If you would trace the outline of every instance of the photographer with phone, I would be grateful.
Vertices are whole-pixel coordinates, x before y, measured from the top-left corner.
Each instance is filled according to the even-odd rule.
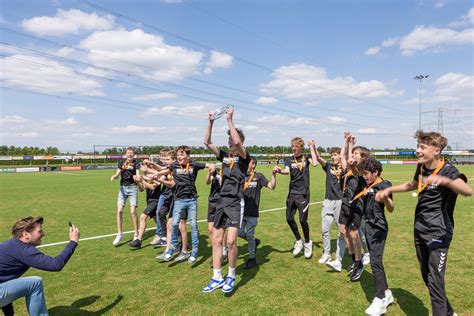
[[[77,227],[70,223],[69,232],[70,241],[62,252],[57,256],[53,258],[40,252],[36,247],[40,245],[42,237],[45,235],[42,228],[43,218],[30,216],[19,220],[13,226],[11,239],[0,244],[0,307],[4,307],[9,305],[15,300],[21,297],[26,297],[27,310],[30,315],[48,315],[44,293],[42,279],[36,276],[20,278],[30,267],[47,271],[61,271],[72,255],[78,244],[80,233]]]

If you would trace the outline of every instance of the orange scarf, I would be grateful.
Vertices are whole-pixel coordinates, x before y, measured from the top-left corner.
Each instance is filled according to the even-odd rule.
[[[298,164],[295,154],[294,157],[294,161],[300,172],[302,172],[302,170],[305,164],[305,157],[303,153],[302,155],[301,162],[301,166],[299,165]]]
[[[249,180],[244,183],[244,191],[247,189],[251,181],[253,180],[254,176],[254,171],[252,171],[251,175],[249,179]]]
[[[428,185],[427,181],[423,182],[423,164],[421,164],[419,177],[418,178],[418,193],[421,193]],[[428,178],[428,179],[435,175],[437,175],[442,168],[444,166],[445,162],[444,158],[442,158],[433,172]]]
[[[368,186],[365,188],[352,199],[351,203],[355,201],[365,194],[375,185],[379,183],[383,180],[383,179],[379,177],[369,186]]]

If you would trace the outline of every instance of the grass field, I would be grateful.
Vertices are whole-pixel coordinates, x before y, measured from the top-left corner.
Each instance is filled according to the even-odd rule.
[[[199,314],[291,314],[362,315],[373,297],[374,289],[370,267],[365,271],[359,283],[349,283],[345,273],[334,273],[316,262],[322,252],[321,235],[321,203],[310,206],[310,220],[311,236],[315,244],[313,259],[307,260],[301,256],[295,258],[289,253],[294,241],[286,222],[284,209],[262,213],[255,235],[263,241],[257,252],[258,268],[243,270],[247,250],[245,241],[240,240],[236,291],[226,298],[221,291],[206,294],[200,292],[211,276],[210,259],[211,252],[207,235],[207,223],[200,222],[200,256],[196,265],[158,262],[154,257],[162,251],[148,246],[153,233],[148,231],[142,248],[134,251],[124,243],[119,247],[112,247],[113,237],[83,241],[62,272],[54,273],[30,269],[27,275],[40,275],[44,280],[48,307],[51,315],[100,315],[104,313],[114,315]],[[0,242],[10,238],[11,225],[19,218],[29,215],[45,217],[44,229],[47,235],[43,239],[44,244],[68,240],[67,222],[70,218],[80,229],[82,238],[114,233],[116,229],[115,214],[118,182],[109,182],[112,171],[84,171],[78,172],[19,174],[0,174]],[[388,282],[397,302],[388,309],[389,315],[428,315],[430,308],[428,292],[421,278],[413,244],[413,217],[416,200],[410,193],[395,195],[395,212],[387,215],[389,230],[384,259]],[[474,315],[474,261],[473,198],[458,197],[455,213],[455,236],[449,252],[446,280],[448,297],[456,312],[461,315]],[[260,210],[284,207],[288,188],[288,177],[278,175],[276,191],[265,190],[262,194]],[[395,184],[412,179],[414,166],[386,165],[383,176]],[[311,202],[321,202],[324,196],[324,174],[319,166],[311,170]],[[200,195],[198,219],[206,219],[208,187],[204,183],[205,172],[201,172],[197,182]],[[42,248],[42,251],[54,256],[62,250],[64,245]],[[14,303],[18,315],[26,314],[25,303],[21,300]],[[474,167],[459,166],[469,179],[474,179]],[[128,210],[124,215],[124,230],[132,230]],[[258,171],[270,175],[270,166],[259,166]],[[146,198],[141,193],[139,211],[143,210]],[[336,234],[335,226],[331,234],[334,254]]]

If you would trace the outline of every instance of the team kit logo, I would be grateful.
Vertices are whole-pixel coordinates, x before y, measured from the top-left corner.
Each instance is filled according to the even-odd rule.
[[[192,175],[193,173],[193,167],[188,167],[190,168],[182,168],[176,169],[176,174],[181,175],[185,175],[187,174]]]

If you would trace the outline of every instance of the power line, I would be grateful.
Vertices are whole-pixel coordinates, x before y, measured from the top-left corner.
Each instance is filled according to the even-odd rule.
[[[271,73],[277,73],[287,78],[311,85],[320,89],[351,99],[385,108],[388,108],[398,112],[404,113],[415,114],[412,112],[402,110],[395,107],[384,105],[357,97],[341,92],[321,86],[309,81],[305,81],[295,77],[273,70],[268,67],[249,60],[236,55],[232,55],[235,59],[247,64]],[[158,31],[178,39],[208,50],[213,50],[218,51],[217,49],[195,40],[190,39],[167,30],[155,26],[115,11],[92,3],[86,0],[77,0],[80,2],[92,8],[112,15],[120,19],[125,19]]]
[[[297,131],[301,132],[301,130],[307,131],[318,131],[310,127],[299,126],[297,127],[292,127],[287,125],[269,124],[264,122],[258,121],[254,121],[238,119],[235,119],[236,122],[239,122],[264,126],[273,129],[288,130]],[[15,88],[4,86],[3,89],[8,89],[16,92],[30,94],[37,94],[53,98],[60,99],[70,100],[78,102],[82,102],[82,100],[77,98],[71,97],[70,95],[66,96],[59,95],[36,91]],[[88,100],[88,102],[112,107],[117,108],[121,108],[127,110],[132,110],[131,107],[122,106],[94,100]],[[14,82],[4,81],[6,80],[0,80],[0,82],[13,83],[29,87],[39,88],[44,89],[38,86],[26,85]],[[99,97],[94,97],[92,98],[104,99],[117,102],[124,102],[119,100],[110,99]],[[141,106],[140,104],[129,102],[125,103],[130,103]],[[148,108],[147,106],[141,105],[142,108]]]
[[[106,77],[84,73],[76,70],[59,67],[14,57],[9,56],[6,58],[13,60],[36,66],[49,68],[57,70],[63,72],[67,72],[91,78],[93,78],[110,82],[123,83],[142,88],[162,92],[174,92],[167,90],[161,89],[128,82]],[[222,105],[225,105],[226,103],[218,101],[191,95],[180,93],[178,94],[182,96],[193,99],[197,99],[203,101],[210,102]],[[347,124],[330,122],[326,121],[320,121],[316,119],[314,120],[322,123],[326,123],[334,125],[347,126],[351,127],[355,126],[366,127],[375,127],[373,126],[369,126],[356,123]],[[245,106],[239,105],[239,107],[243,108],[248,110],[261,112],[271,114],[271,112],[266,110],[256,109],[250,108]],[[391,130],[386,128],[380,128],[386,130]],[[292,116],[295,118],[300,118],[297,116]]]
[[[137,77],[143,80],[166,84],[172,86],[185,89],[216,96],[227,99],[254,105],[261,106],[260,104],[236,98],[205,91],[203,90],[176,84],[161,80],[156,80],[138,75],[96,65],[66,58],[31,49],[27,49],[6,43],[1,44],[12,47],[19,50],[31,51],[52,58],[70,62],[73,63],[81,63],[93,67],[122,74],[128,77],[132,76]],[[2,29],[24,36],[52,43],[64,47],[69,47],[86,53],[108,58],[109,59],[114,59],[121,62],[126,62],[136,66],[143,67],[154,70],[173,74],[182,75],[181,73],[167,71],[144,65],[131,62],[117,58],[107,56],[103,54],[79,48],[75,46],[57,42],[6,28],[0,27]],[[335,109],[328,109],[321,107],[317,108],[331,113],[336,112],[348,115],[364,117],[385,118],[395,119],[392,115],[391,117],[366,113],[362,114],[343,111]],[[192,79],[209,84],[261,97],[265,96],[248,91],[217,84],[216,83],[190,77]],[[304,106],[306,105],[300,102],[288,100],[278,100],[279,101]],[[284,109],[280,109],[281,111],[301,115],[307,115],[307,113],[300,113]]]

